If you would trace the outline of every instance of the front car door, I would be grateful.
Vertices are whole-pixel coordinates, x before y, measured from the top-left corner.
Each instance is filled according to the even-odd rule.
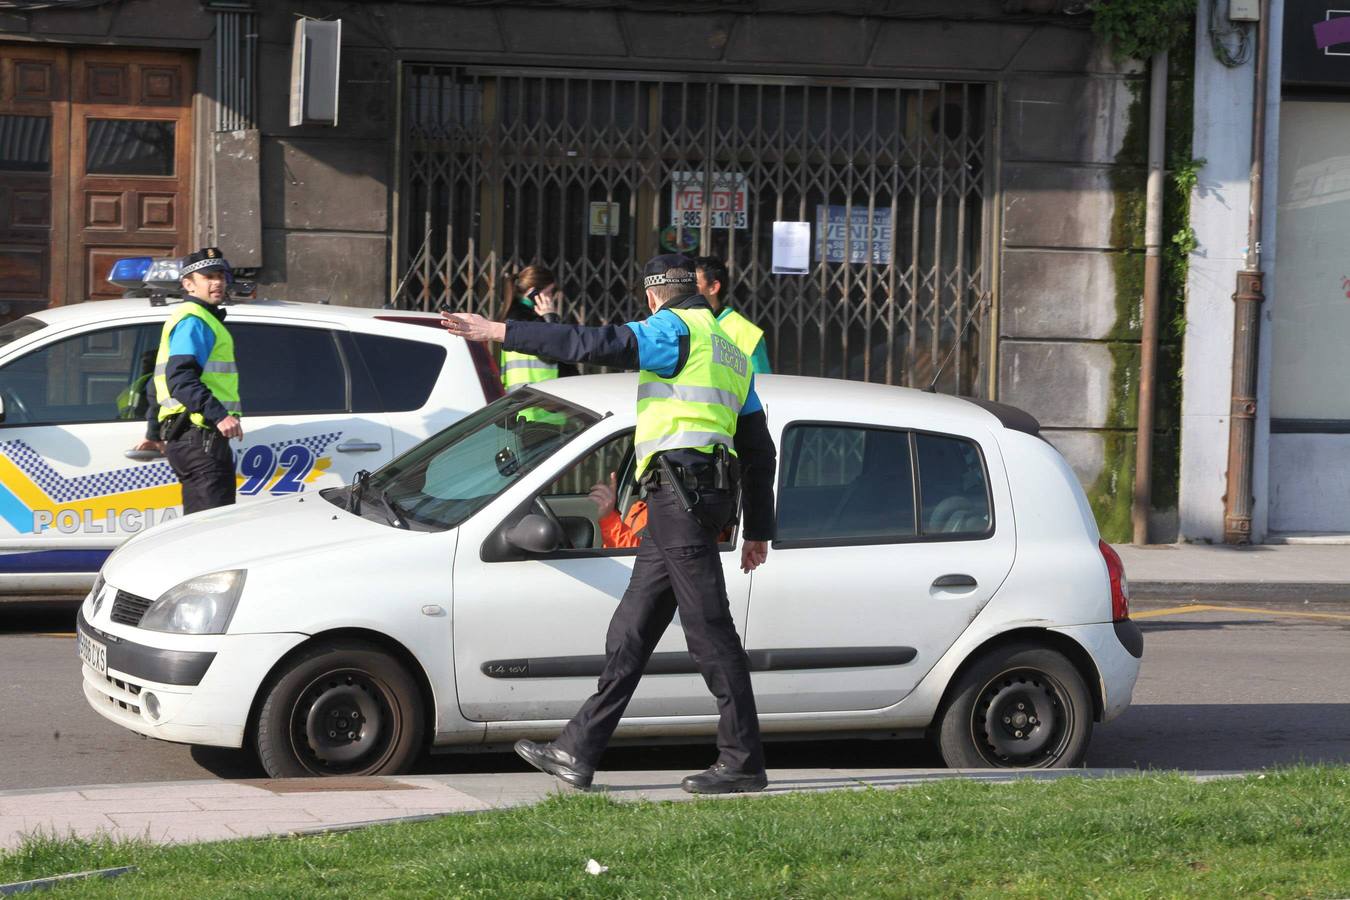
[[[619,507],[626,512],[640,500],[632,486],[632,426],[607,420],[549,463],[547,474],[512,493],[512,501],[494,515],[480,515],[463,527],[455,567],[455,667],[461,713],[470,720],[500,723],[501,732],[516,731],[521,723],[533,723],[542,733],[571,717],[594,690],[603,666],[607,626],[630,580],[636,549],[604,548],[595,507],[587,497],[593,485],[616,473],[620,486]],[[644,726],[630,720],[643,717],[716,717],[716,704],[690,659],[677,613],[658,646],[625,715],[625,729]],[[550,507],[574,546],[539,555],[502,552],[501,532],[522,516],[538,510],[535,497]],[[730,607],[739,632],[745,632],[750,577],[741,573],[734,540],[721,544]],[[700,720],[685,720],[685,728],[699,728]]]
[[[0,363],[0,401],[5,406],[0,428],[0,577],[16,576],[34,590],[62,587],[64,574],[96,572],[109,551],[127,537],[173,514],[180,500],[178,483],[166,461],[136,462],[124,454],[145,435],[146,401],[142,389],[154,363],[162,321],[146,318],[64,330]]]
[[[841,422],[794,422],[785,427],[781,441],[777,537],[767,563],[754,573],[747,647],[752,657],[771,650],[781,665],[754,674],[755,691],[760,714],[882,709],[899,701],[920,681],[997,590],[1011,568],[1015,547],[1010,498],[995,442],[990,435],[932,433],[898,418],[887,426]]]

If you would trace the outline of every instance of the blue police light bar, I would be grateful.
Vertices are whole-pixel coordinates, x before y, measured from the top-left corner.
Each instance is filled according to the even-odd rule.
[[[143,285],[147,274],[151,268],[154,261],[151,257],[131,257],[116,260],[111,270],[107,280],[115,286],[125,289],[139,288]]]
[[[181,289],[180,278],[180,260],[169,256],[168,258],[156,259],[145,274],[143,280],[146,286],[170,290],[177,290]]]

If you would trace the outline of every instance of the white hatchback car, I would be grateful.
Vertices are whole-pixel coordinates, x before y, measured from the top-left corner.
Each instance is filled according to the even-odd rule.
[[[93,302],[41,311],[0,327],[0,595],[71,594],[86,592],[109,552],[129,536],[181,514],[180,485],[159,452],[131,449],[145,436],[146,385],[170,307],[137,299]],[[240,501],[299,494],[351,482],[359,469],[374,469],[502,393],[488,352],[445,333],[434,314],[274,301],[255,301],[229,305],[227,323],[235,338],[244,407],[245,439],[234,443]]]
[[[444,750],[554,736],[592,690],[602,666],[606,625],[629,579],[635,550],[605,549],[588,491],[593,482],[618,471],[623,510],[639,500],[631,480],[635,377],[604,375],[559,380],[509,394],[411,449],[359,485],[194,515],[133,538],[113,554],[77,617],[84,692],[94,710],[137,733],[172,741],[255,749],[272,776],[393,773],[405,770],[427,745]],[[770,375],[758,384],[779,449],[777,536],[766,564],[749,576],[739,571],[735,535],[722,546],[730,605],[748,652],[762,728],[766,734],[933,736],[952,766],[1051,767],[1082,763],[1093,722],[1112,719],[1128,706],[1142,656],[1142,634],[1128,616],[1126,584],[1119,560],[1100,538],[1083,491],[1061,456],[1036,434],[1036,421],[1015,409],[894,387]],[[663,639],[615,737],[650,741],[715,733],[716,710],[674,624]]]

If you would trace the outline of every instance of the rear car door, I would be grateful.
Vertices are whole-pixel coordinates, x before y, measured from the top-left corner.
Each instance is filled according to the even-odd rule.
[[[778,492],[778,534],[767,564],[754,572],[746,646],[752,657],[764,656],[775,663],[753,677],[760,713],[866,710],[887,707],[907,696],[1002,584],[1013,563],[1015,540],[1008,492],[992,439],[841,422],[797,422],[784,428]]]
[[[348,330],[330,324],[243,317],[226,321],[235,340],[243,408],[244,440],[231,443],[235,451],[239,501],[288,495],[352,482],[358,470],[374,470],[393,457],[392,433],[361,360],[354,355]]]

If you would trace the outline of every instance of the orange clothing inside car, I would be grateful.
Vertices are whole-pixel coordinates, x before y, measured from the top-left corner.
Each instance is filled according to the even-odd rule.
[[[603,547],[608,549],[637,547],[640,543],[647,524],[647,505],[645,501],[639,500],[633,503],[624,517],[620,517],[615,511],[608,512],[600,521]]]

